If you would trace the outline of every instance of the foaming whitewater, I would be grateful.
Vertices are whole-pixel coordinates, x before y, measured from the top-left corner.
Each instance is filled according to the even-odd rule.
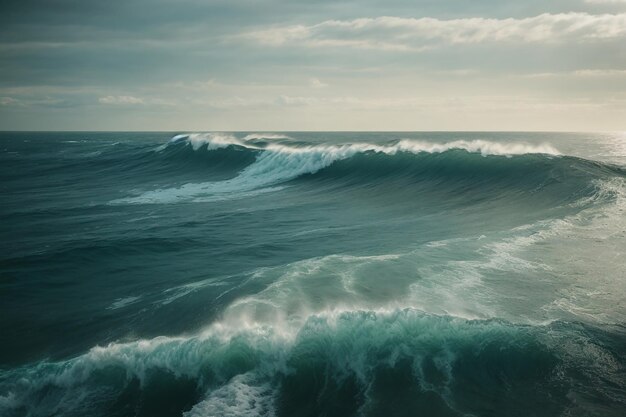
[[[7,336],[0,345],[0,416],[373,416],[622,416],[626,407],[626,274],[626,161],[621,158],[625,138],[617,134],[463,133],[304,133],[224,132],[179,134],[74,133],[0,133],[0,178],[3,188],[0,264],[0,334]]]
[[[62,363],[41,363],[35,368],[8,374],[19,378],[11,393],[4,397],[7,412],[17,411],[34,415],[48,413],[73,414],[105,402],[113,391],[136,392],[135,406],[140,410],[150,391],[165,387],[170,392],[180,392],[181,386],[193,387],[194,406],[181,414],[188,416],[291,415],[305,406],[320,415],[345,412],[377,415],[398,399],[388,397],[390,389],[408,396],[402,406],[417,407],[435,413],[467,414],[480,412],[476,394],[484,401],[497,394],[506,401],[499,410],[513,411],[521,407],[534,413],[585,413],[589,408],[567,401],[567,395],[590,396],[608,401],[622,401],[591,385],[584,388],[573,381],[591,383],[596,377],[619,383],[620,374],[612,357],[620,341],[613,336],[590,349],[590,336],[598,330],[564,323],[536,326],[516,326],[498,320],[476,321],[424,314],[410,309],[386,312],[356,311],[310,316],[294,334],[277,331],[278,327],[252,327],[244,325],[236,329],[217,324],[198,335],[184,338],[161,338],[94,348],[84,355]],[[472,402],[467,396],[465,385],[472,382],[475,391]],[[154,398],[161,408],[172,400]],[[119,404],[109,409],[113,414],[124,411]],[[582,369],[589,373],[582,379],[577,373]],[[497,370],[497,376],[489,377],[490,370]],[[537,391],[529,393],[529,382]]]
[[[266,134],[255,133],[247,135],[241,139],[231,134],[223,133],[212,133],[202,134],[194,133],[177,135],[170,140],[170,144],[184,141],[197,150],[204,146],[209,150],[217,149],[231,146],[239,146],[257,150],[261,149],[273,151],[279,153],[309,153],[324,152],[331,155],[336,154],[338,159],[369,151],[392,155],[398,152],[425,153],[439,153],[454,149],[458,149],[474,153],[479,153],[484,156],[491,155],[500,155],[505,156],[529,154],[539,154],[560,155],[559,150],[547,143],[538,144],[518,143],[501,143],[484,140],[459,140],[442,143],[437,143],[407,139],[402,139],[390,144],[375,144],[359,142],[340,145],[289,145],[285,143],[277,144],[270,143],[265,146],[255,144],[254,139],[291,139],[288,135]]]

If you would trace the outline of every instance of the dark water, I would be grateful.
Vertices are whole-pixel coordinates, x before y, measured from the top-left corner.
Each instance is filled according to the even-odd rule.
[[[0,416],[624,416],[626,410],[626,134],[468,133],[251,133],[178,135],[167,133],[0,133]]]

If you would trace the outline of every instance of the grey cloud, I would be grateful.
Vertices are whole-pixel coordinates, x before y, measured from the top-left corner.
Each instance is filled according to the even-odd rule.
[[[544,14],[528,18],[516,19],[471,18],[444,20],[429,18],[411,18],[387,16],[349,20],[328,20],[311,26],[301,25],[270,28],[243,34],[242,38],[273,46],[287,45],[291,44],[313,47],[346,47],[389,50],[423,50],[431,44],[472,44],[490,42],[567,42],[598,41],[626,37],[626,14],[614,14],[593,15],[585,13],[564,13],[562,14]]]

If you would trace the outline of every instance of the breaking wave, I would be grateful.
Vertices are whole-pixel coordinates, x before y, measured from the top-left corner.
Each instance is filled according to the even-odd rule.
[[[509,185],[516,183],[536,187],[556,181],[570,182],[577,180],[625,174],[618,168],[572,157],[563,156],[550,144],[536,145],[517,143],[499,143],[479,140],[438,143],[408,140],[402,140],[387,144],[350,143],[341,145],[317,144],[297,144],[287,140],[281,143],[257,141],[261,136],[257,134],[240,139],[228,134],[178,135],[158,151],[166,158],[191,158],[184,148],[190,147],[193,153],[205,153],[211,165],[208,169],[221,169],[224,174],[221,180],[193,181],[177,186],[145,191],[137,195],[115,200],[114,204],[172,203],[180,201],[212,201],[250,196],[282,189],[282,185],[296,179],[309,177],[347,182],[353,186],[359,182],[386,181],[397,179],[410,179],[413,183],[422,181],[459,182],[481,184],[491,181],[495,184],[505,182]]]
[[[238,323],[237,327],[217,323],[198,335],[174,338],[166,337],[94,348],[84,355],[62,362],[43,362],[34,367],[9,371],[0,381],[0,409],[4,415],[89,414],[92,409],[106,410],[109,415],[122,414],[132,408],[140,415],[162,415],[182,413],[187,416],[360,415],[400,414],[401,409],[420,409],[432,415],[468,415],[513,413],[520,408],[533,415],[579,414],[599,411],[586,403],[572,400],[583,396],[608,405],[625,404],[624,392],[606,391],[594,385],[594,377],[619,383],[626,358],[620,348],[626,340],[624,328],[601,329],[559,322],[541,326],[522,326],[496,320],[469,320],[446,316],[435,316],[408,309],[391,311],[356,311],[318,314],[308,317],[300,329],[285,329],[278,326]]]

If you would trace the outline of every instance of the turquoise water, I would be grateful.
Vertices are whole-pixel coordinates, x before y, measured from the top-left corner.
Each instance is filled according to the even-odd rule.
[[[538,416],[623,416],[626,408],[626,134],[506,133],[216,133],[175,135],[171,133],[0,133],[0,416]]]

